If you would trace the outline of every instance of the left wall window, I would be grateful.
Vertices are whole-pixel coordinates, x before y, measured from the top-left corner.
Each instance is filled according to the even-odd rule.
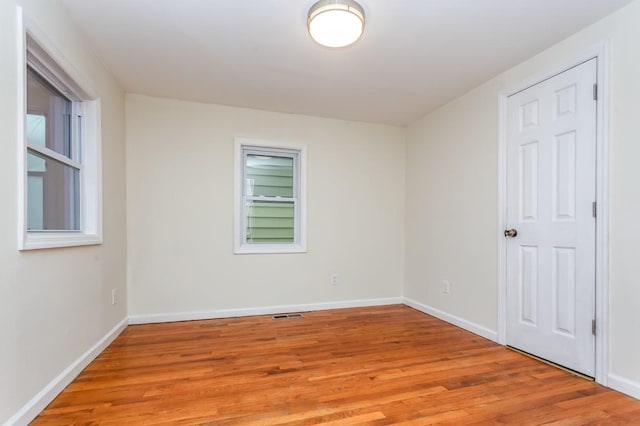
[[[19,122],[20,147],[19,166],[21,187],[19,191],[19,215],[20,219],[19,246],[20,250],[95,244],[101,243],[101,205],[99,100],[78,75],[70,71],[75,69],[51,43],[19,13],[21,40],[20,52],[24,55],[20,63],[18,96],[21,115]]]
[[[27,231],[80,231],[80,191],[79,178],[83,171],[79,156],[79,130],[81,126],[81,102],[73,102],[32,68],[27,65],[27,102],[26,125],[27,165]]]

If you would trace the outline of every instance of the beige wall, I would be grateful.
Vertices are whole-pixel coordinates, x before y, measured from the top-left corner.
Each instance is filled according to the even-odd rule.
[[[640,0],[632,4],[520,65],[504,73],[410,126],[407,149],[406,192],[406,239],[405,296],[493,330],[497,329],[497,229],[498,112],[497,101],[499,92],[561,65],[589,50],[599,42],[610,40],[611,67],[610,196],[610,373],[640,383],[640,315],[640,268],[638,244],[640,240],[640,193],[639,189],[640,130],[638,126],[640,90],[640,53],[637,44],[640,39]],[[451,280],[451,291],[448,296],[441,293],[440,286],[443,279]]]
[[[403,270],[404,166],[405,129],[401,128],[146,97],[127,94],[128,258],[129,314],[134,316],[369,299],[400,296]],[[233,255],[234,173],[234,139],[239,136],[308,145],[308,254]],[[339,285],[330,286],[331,273],[339,274]]]
[[[0,158],[0,306],[0,425],[12,416],[57,376],[94,345],[126,315],[126,253],[124,96],[122,92],[93,56],[61,7],[52,0],[2,0],[0,4],[0,119],[2,154]],[[17,115],[17,48],[16,5],[23,5],[26,12],[69,61],[92,82],[102,99],[104,223],[104,244],[100,246],[18,252],[17,247]],[[110,296],[112,287],[119,290],[122,302],[112,307]]]

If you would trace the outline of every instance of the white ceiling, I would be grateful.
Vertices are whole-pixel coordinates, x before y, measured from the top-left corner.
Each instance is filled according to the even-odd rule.
[[[315,0],[62,0],[103,61],[127,92],[220,104],[370,122],[405,125],[626,4],[632,0],[360,0],[366,15],[365,33],[358,43],[350,47],[334,50],[317,46],[306,31],[306,14]]]

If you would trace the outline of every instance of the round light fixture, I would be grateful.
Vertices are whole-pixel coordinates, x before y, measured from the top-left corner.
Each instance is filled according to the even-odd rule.
[[[309,33],[316,42],[324,46],[331,47],[342,47],[350,45],[359,39],[363,32],[365,20],[364,15],[364,11],[360,5],[355,1],[351,0],[320,0],[313,5],[309,11],[307,23]]]

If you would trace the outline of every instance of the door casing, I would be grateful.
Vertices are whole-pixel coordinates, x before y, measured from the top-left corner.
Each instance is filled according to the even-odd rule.
[[[507,289],[506,274],[506,240],[502,233],[506,229],[507,189],[507,98],[511,95],[526,89],[593,58],[597,58],[597,74],[598,96],[596,119],[596,200],[597,204],[596,231],[596,322],[597,326],[595,356],[595,380],[602,385],[608,386],[608,349],[609,335],[608,330],[609,314],[608,310],[609,294],[609,261],[608,257],[609,247],[609,187],[608,183],[609,171],[608,147],[609,119],[609,90],[608,86],[609,72],[609,45],[603,42],[570,60],[545,70],[541,73],[504,90],[498,95],[498,136],[498,227],[497,231],[498,247],[498,343],[506,345],[507,313],[506,293]]]

